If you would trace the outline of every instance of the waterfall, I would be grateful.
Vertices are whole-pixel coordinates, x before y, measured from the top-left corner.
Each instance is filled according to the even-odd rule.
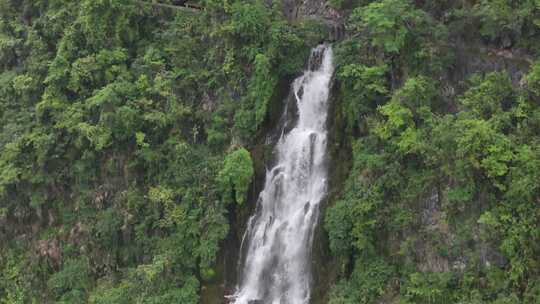
[[[281,136],[275,148],[277,165],[267,171],[264,188],[259,197],[254,215],[250,218],[242,243],[244,259],[240,269],[241,277],[236,293],[232,297],[234,304],[306,304],[310,301],[311,266],[311,249],[315,225],[318,219],[319,205],[326,192],[327,167],[325,163],[327,139],[326,126],[329,90],[333,71],[332,50],[328,45],[321,45],[312,50],[307,70],[301,76],[294,80],[293,88],[298,110],[298,118],[295,127]]]

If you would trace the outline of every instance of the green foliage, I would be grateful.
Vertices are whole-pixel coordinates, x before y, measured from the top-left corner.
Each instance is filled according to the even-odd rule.
[[[372,44],[377,47],[381,47],[385,51],[389,53],[397,53],[405,44],[409,30],[407,29],[406,22],[412,21],[418,17],[409,2],[405,0],[387,0],[383,1],[377,1],[370,4],[364,8],[359,8],[354,11],[352,16],[353,20],[359,22],[359,26],[356,30],[361,31],[365,29],[373,37]]]
[[[344,200],[340,200],[332,207],[331,211],[326,216],[324,226],[326,231],[328,231],[330,242],[329,247],[335,255],[347,256],[351,254],[353,248],[352,245],[352,237],[351,233],[353,226],[353,222],[350,217],[349,207]]]
[[[268,57],[262,54],[258,54],[255,58],[255,73],[249,88],[249,94],[244,102],[244,109],[238,112],[235,118],[235,126],[244,138],[248,138],[254,134],[257,128],[264,120],[266,116],[268,104],[273,94],[274,89],[277,83],[277,78],[272,75],[270,68],[271,66]]]
[[[90,280],[90,271],[87,259],[82,258],[80,259],[70,259],[65,261],[61,271],[58,272],[51,276],[47,282],[48,287],[54,294],[59,302],[64,303],[80,303],[86,299],[86,295],[89,290],[91,285]]]
[[[534,1],[522,1],[516,2],[505,0],[489,1],[483,0],[476,4],[475,9],[475,14],[480,18],[481,22],[480,33],[485,36],[492,38],[492,39],[499,38],[504,35],[509,35],[515,37],[534,34],[538,29],[539,21],[539,17],[538,4]]]
[[[453,301],[450,287],[452,276],[450,273],[412,273],[403,289],[404,299],[403,303],[424,303],[428,304],[445,303],[450,303]]]
[[[178,288],[174,286],[176,282],[167,275],[168,267],[172,266],[169,260],[162,256],[156,256],[152,262],[144,265],[140,265],[135,269],[130,270],[128,277],[121,282],[118,287],[112,288],[108,286],[109,282],[102,283],[90,297],[88,302],[93,304],[126,303],[188,303],[193,304],[198,303],[198,296],[197,291],[199,287],[198,281],[193,277],[187,278],[182,287]]]
[[[337,8],[337,9],[342,8],[346,1],[347,0],[330,0],[329,3],[332,7]]]
[[[336,46],[339,113],[336,119],[346,119],[346,130],[341,148],[351,147],[352,160],[345,184],[325,213],[324,227],[328,234],[329,246],[338,266],[339,283],[331,291],[330,303],[533,303],[538,300],[536,282],[539,278],[539,223],[538,149],[540,141],[538,73],[538,64],[533,62],[525,74],[526,64],[509,64],[507,71],[494,62],[510,63],[509,59],[478,57],[481,66],[464,58],[455,62],[452,52],[447,53],[452,36],[469,42],[482,41],[489,45],[518,45],[531,50],[537,50],[536,7],[529,2],[481,1],[475,4],[440,1],[425,3],[402,1],[374,1],[355,8],[347,21],[350,36]],[[359,278],[357,271],[358,265],[376,265],[384,259],[391,270],[378,292],[359,291],[377,281],[374,274],[372,280]],[[486,249],[497,257],[483,255]],[[481,73],[469,75],[470,68]],[[466,53],[459,56],[472,56],[477,53]],[[481,33],[474,32],[473,28],[481,28]]]
[[[540,96],[540,62],[535,62],[535,63],[531,65],[529,73],[525,76],[526,86],[527,84],[527,89],[535,96]]]
[[[482,78],[476,74],[471,80],[471,88],[466,92],[461,100],[463,106],[476,117],[482,118],[488,120],[494,116],[501,116],[502,112],[510,107],[510,104],[514,98],[514,91],[508,75],[504,73],[491,73]]]
[[[254,68],[249,82],[246,93],[242,100],[241,108],[234,117],[236,133],[245,141],[253,137],[258,129],[265,120],[268,106],[280,77],[299,71],[308,56],[307,40],[300,39],[301,31],[295,32],[282,20],[279,12],[274,9],[269,9],[263,5],[262,1],[250,1],[246,2],[238,1],[229,6],[225,5],[225,11],[230,13],[230,18],[220,29],[226,36],[230,36],[234,44],[240,44],[242,47],[235,51],[234,45],[226,52],[224,61],[223,70],[228,77],[241,79],[245,77],[245,71],[232,67],[241,63],[249,64]]]
[[[354,7],[355,7],[369,3],[371,1],[365,0],[329,0],[328,3],[332,8],[337,9],[348,9]]]
[[[360,304],[366,304],[371,303],[384,294],[389,280],[393,273],[392,267],[380,259],[375,259],[368,264],[357,261],[351,277],[350,281],[343,281],[338,283],[332,290],[332,295],[329,304],[351,304],[355,303]]]
[[[388,92],[386,76],[388,68],[386,65],[372,66],[368,66],[356,64],[350,64],[342,67],[338,74],[338,78],[346,89],[343,98],[344,102],[343,109],[344,114],[347,119],[347,125],[350,129],[361,124],[361,118],[370,111],[369,101],[377,101],[384,97]]]
[[[262,2],[256,1],[243,3],[238,1],[239,2],[233,2],[230,6],[225,8],[231,13],[231,18],[227,25],[224,28],[225,31],[229,32],[239,39],[245,42],[251,42],[256,41],[261,38],[260,34],[266,31],[265,25],[269,24],[271,20],[271,15],[268,10],[264,7]]]
[[[300,72],[312,46],[324,39],[325,25],[311,19],[288,23],[275,1],[201,0],[205,8],[196,15],[130,0],[70,1],[0,1],[0,241],[0,303],[198,303],[202,283],[221,276],[215,264],[222,242],[230,231],[227,212],[232,202],[244,204],[255,171],[249,150],[260,137],[281,80]],[[338,282],[331,292],[330,303],[373,303],[379,301],[407,303],[537,303],[540,296],[540,244],[538,199],[540,195],[540,68],[535,56],[540,48],[538,4],[534,1],[419,1],[397,0],[364,1],[332,0],[328,3],[345,14],[347,37],[335,44],[337,91],[335,126],[346,125],[339,148],[352,148],[347,180],[325,211],[324,225],[332,254],[338,257]],[[523,79],[516,70],[524,71],[530,56],[533,62]],[[475,54],[478,44],[490,54]],[[477,57],[474,62],[453,55]],[[492,263],[491,253],[503,262]],[[473,70],[479,75],[464,75]]]
[[[424,77],[409,78],[404,84],[402,88],[396,91],[392,97],[391,101],[379,108],[379,112],[386,118],[374,128],[374,133],[384,140],[388,140],[396,145],[401,152],[406,153],[421,153],[427,151],[427,136],[422,127],[426,127],[432,124],[433,118],[432,108],[436,107],[438,98],[436,88],[433,82]]]
[[[240,148],[227,155],[225,159],[223,169],[219,172],[218,179],[223,192],[223,196],[226,201],[230,200],[232,198],[239,204],[243,204],[245,200],[254,172],[252,160],[248,151],[243,148]]]
[[[5,304],[19,304],[31,302],[30,278],[26,275],[25,268],[26,259],[21,258],[22,254],[14,250],[10,251],[5,250],[0,253],[0,303]]]
[[[43,253],[29,266],[26,260],[16,267],[0,261],[2,275],[14,272],[12,283],[0,282],[0,303],[43,303],[198,303],[202,281],[219,276],[215,263],[222,241],[229,232],[227,209],[232,200],[243,204],[254,172],[251,157],[245,148],[226,153],[240,141],[249,149],[266,118],[278,81],[300,72],[312,45],[321,40],[320,24],[304,22],[294,25],[288,23],[277,7],[268,7],[264,1],[200,1],[205,8],[196,14],[131,0],[59,1],[0,1],[0,218],[0,239],[8,245],[0,249],[0,257],[16,246],[21,247],[21,257],[34,254],[37,235],[47,230],[47,240],[61,244],[56,259]]]

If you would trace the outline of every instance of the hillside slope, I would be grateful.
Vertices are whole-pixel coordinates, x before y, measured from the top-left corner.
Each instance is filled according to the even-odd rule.
[[[195,9],[176,9],[184,1],[84,0],[0,0],[0,303],[222,303],[235,286],[237,261],[241,237],[262,185],[266,165],[271,161],[271,148],[266,139],[276,125],[292,79],[303,69],[311,48],[323,41],[332,41],[336,59],[330,125],[331,181],[314,244],[314,303],[449,303],[488,304],[538,303],[540,299],[540,65],[540,8],[534,0],[519,1],[299,0],[268,1],[212,0],[189,1]]]

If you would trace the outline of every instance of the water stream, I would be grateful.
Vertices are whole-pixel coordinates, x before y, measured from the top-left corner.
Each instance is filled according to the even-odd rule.
[[[327,132],[326,125],[329,93],[333,68],[331,46],[321,45],[312,50],[307,70],[301,76],[294,80],[293,87],[298,112],[298,116],[295,127],[282,134],[276,146],[276,165],[266,173],[265,186],[259,197],[254,215],[250,218],[242,244],[244,255],[241,262],[240,280],[236,293],[232,298],[234,304],[308,304],[310,299],[311,273],[311,250],[315,225],[318,219],[319,204],[326,194],[327,174],[326,158]]]

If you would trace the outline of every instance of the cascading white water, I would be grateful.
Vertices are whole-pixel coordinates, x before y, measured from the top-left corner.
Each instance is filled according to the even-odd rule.
[[[282,135],[276,146],[277,165],[267,172],[264,189],[260,194],[256,212],[250,219],[243,241],[245,256],[241,271],[241,278],[237,291],[233,297],[235,304],[307,304],[310,298],[311,264],[311,248],[314,229],[317,221],[320,203],[326,192],[327,169],[325,164],[327,133],[326,126],[329,90],[333,72],[332,49],[326,45],[320,45],[312,51],[308,69],[292,83],[298,110],[298,120],[295,127],[287,133]]]

